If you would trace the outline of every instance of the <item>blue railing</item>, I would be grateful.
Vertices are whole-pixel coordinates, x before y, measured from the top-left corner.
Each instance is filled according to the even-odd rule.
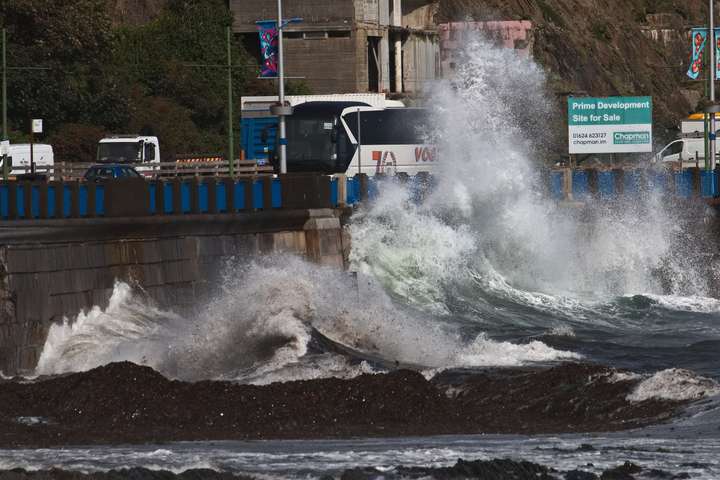
[[[360,201],[360,181],[351,179],[348,183],[351,194],[349,201],[340,198],[340,179],[326,176],[306,176],[285,180],[286,192],[283,196],[283,179],[269,177],[234,179],[175,179],[167,181],[112,181],[104,183],[64,182],[33,183],[29,182],[0,182],[0,220],[57,219],[105,217],[131,217],[136,216],[233,213],[286,208],[325,208],[354,204]]]
[[[635,170],[608,170],[604,171],[589,169],[582,170],[555,170],[550,173],[549,182],[550,195],[556,200],[571,199],[578,201],[587,201],[591,199],[610,200],[623,197],[634,196],[647,192],[668,196],[683,198],[698,197],[708,199],[717,197],[720,193],[719,182],[720,178],[716,172],[697,169],[689,169],[677,171]]]
[[[105,186],[101,184],[86,184],[75,182],[64,183],[60,182],[40,183],[6,182],[0,184],[0,219],[38,219],[42,218],[55,219],[79,217],[94,217],[105,216]]]

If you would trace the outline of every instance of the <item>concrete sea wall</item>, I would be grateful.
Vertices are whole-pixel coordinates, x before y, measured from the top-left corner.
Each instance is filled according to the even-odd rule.
[[[230,260],[250,259],[257,255],[292,253],[322,264],[343,268],[349,247],[349,239],[343,234],[340,209],[285,209],[229,215],[187,215],[180,217],[100,218],[3,222],[0,226],[0,369],[5,375],[33,371],[42,350],[50,325],[75,316],[82,310],[96,305],[105,308],[117,279],[139,285],[162,307],[170,307],[177,311],[191,311],[214,287],[219,276]]]

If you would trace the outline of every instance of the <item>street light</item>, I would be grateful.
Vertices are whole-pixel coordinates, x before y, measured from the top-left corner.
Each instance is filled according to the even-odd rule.
[[[714,0],[709,0],[709,30],[708,35],[712,40],[712,46],[710,49],[710,64],[712,69],[710,73],[711,78],[710,87],[710,100],[713,105],[715,102],[715,79],[717,67],[717,60],[715,56],[717,46],[715,38],[714,7]],[[715,112],[713,112],[710,118],[710,132],[709,136],[710,150],[710,166],[711,170],[715,170],[716,158],[716,123]],[[716,104],[709,108],[717,107]]]
[[[278,0],[278,60],[279,99],[280,110],[285,107],[284,65],[283,50],[283,33],[282,4],[282,0]],[[286,128],[285,115],[282,111],[278,111],[279,121],[279,134],[280,174],[287,174],[287,147]]]
[[[720,111],[720,104],[713,103],[706,107],[703,111],[710,116],[710,130],[708,135],[710,143],[710,160],[708,164],[711,170],[715,170],[716,164],[716,124],[715,122],[716,116]],[[711,91],[711,97],[714,97],[714,88]],[[713,80],[712,84],[714,84]]]

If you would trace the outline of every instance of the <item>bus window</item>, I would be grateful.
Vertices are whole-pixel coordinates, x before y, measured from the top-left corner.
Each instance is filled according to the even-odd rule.
[[[423,109],[409,108],[389,109],[377,111],[360,111],[361,128],[360,143],[368,145],[421,145],[431,143],[428,138],[430,132],[427,111]],[[348,112],[344,118],[353,136],[357,139],[357,121],[358,112]]]

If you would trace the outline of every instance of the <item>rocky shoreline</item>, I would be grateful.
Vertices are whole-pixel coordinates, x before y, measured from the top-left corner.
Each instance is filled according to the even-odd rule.
[[[338,475],[326,474],[320,480],[373,480],[428,479],[451,480],[469,479],[498,480],[629,480],[652,479],[680,480],[691,478],[685,471],[675,474],[661,470],[647,468],[628,462],[613,468],[606,469],[599,476],[594,473],[582,470],[559,471],[549,467],[530,462],[505,459],[497,459],[486,461],[467,461],[460,459],[452,467],[397,467],[392,470],[360,467],[346,470]],[[105,472],[83,473],[56,469],[40,471],[29,471],[21,469],[0,471],[0,480],[252,480],[254,477],[206,469],[192,469],[177,474],[167,471],[142,468],[130,468]]]
[[[683,403],[653,399],[635,403],[625,399],[640,381],[632,377],[618,379],[613,369],[599,365],[570,363],[551,367],[489,369],[484,371],[442,373],[429,380],[416,372],[400,370],[385,374],[365,375],[349,380],[323,379],[256,386],[220,381],[185,382],[168,379],[150,368],[125,362],[107,365],[85,372],[33,380],[17,379],[0,381],[0,448],[214,440],[304,439],[494,433],[527,434],[615,431],[661,422],[670,418]]]

